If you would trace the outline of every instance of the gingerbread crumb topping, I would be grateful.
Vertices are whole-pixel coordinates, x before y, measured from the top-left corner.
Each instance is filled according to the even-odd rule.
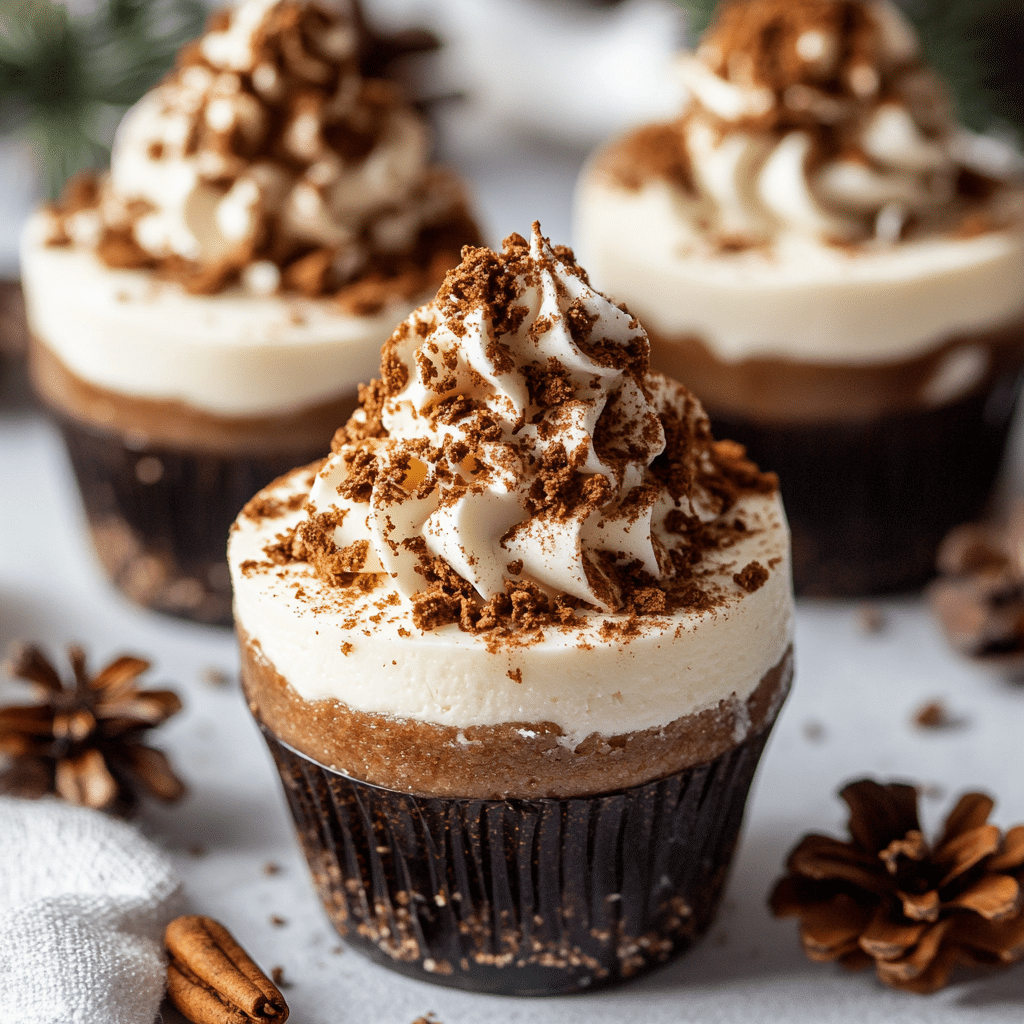
[[[649,345],[640,323],[592,289],[569,250],[549,245],[535,224],[532,242],[512,234],[501,253],[467,246],[460,267],[448,274],[436,300],[400,325],[382,351],[382,377],[360,388],[360,406],[336,436],[300,522],[265,548],[267,559],[306,562],[325,585],[337,593],[389,572],[411,602],[413,622],[423,632],[453,625],[502,645],[535,643],[547,628],[575,629],[583,614],[614,613],[633,626],[683,610],[706,613],[738,599],[725,570],[744,594],[761,588],[775,568],[753,560],[735,572],[714,560],[760,527],[732,511],[746,496],[775,494],[778,478],[755,467],[740,444],[715,440],[700,404],[685,388],[648,371]]]

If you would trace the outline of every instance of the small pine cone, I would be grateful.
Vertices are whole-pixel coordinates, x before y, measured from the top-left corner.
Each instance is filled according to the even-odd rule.
[[[873,965],[880,980],[895,988],[925,995],[944,986],[956,965],[1008,964],[1024,955],[1024,824],[1013,827],[1004,835],[987,820],[994,801],[983,793],[967,793],[952,810],[936,843],[929,845],[921,832],[917,811],[917,792],[913,786],[861,780],[845,787],[839,794],[849,807],[849,842],[814,834],[805,836],[789,855],[786,875],[777,883],[769,902],[774,915],[799,917],[801,943],[810,960],[838,961],[853,969]]]
[[[36,704],[0,707],[0,755],[6,756],[7,766],[0,770],[0,793],[31,798],[53,793],[70,802],[124,815],[134,809],[139,790],[170,802],[183,796],[184,789],[165,754],[143,743],[148,733],[180,710],[182,703],[174,691],[141,689],[138,678],[149,669],[149,662],[132,654],[117,658],[94,675],[87,671],[84,650],[74,645],[68,651],[74,678],[65,681],[38,647],[21,645],[14,653],[10,672],[31,685],[39,698]]]
[[[944,539],[937,556],[938,579],[930,587],[929,596],[932,609],[952,645],[961,653],[1013,672],[1024,669],[1024,504],[1017,504],[1005,524],[966,524],[955,528]]]

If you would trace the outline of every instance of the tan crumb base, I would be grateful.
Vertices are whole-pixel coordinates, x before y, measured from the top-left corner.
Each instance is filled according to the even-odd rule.
[[[648,327],[652,368],[684,382],[701,400],[716,426],[722,417],[769,425],[802,425],[822,423],[858,423],[889,415],[923,412],[990,391],[996,378],[1019,372],[1024,362],[1024,319],[994,330],[958,335],[914,358],[890,362],[862,364],[827,364],[794,359],[759,357],[733,361],[719,359],[705,340],[692,336],[662,335]],[[985,370],[965,391],[936,402],[928,386],[942,375],[944,368],[966,350],[985,354]]]
[[[336,398],[286,414],[244,417],[225,417],[206,412],[179,401],[147,399],[112,391],[92,384],[71,371],[43,341],[32,336],[29,347],[29,365],[33,384],[40,397],[57,413],[100,430],[127,437],[135,445],[157,445],[223,456],[254,457],[273,455],[290,455],[292,467],[327,452],[337,427],[345,423],[357,404],[356,386]]]
[[[505,797],[568,797],[610,792],[671,775],[681,770],[712,761],[745,737],[772,724],[792,679],[792,649],[765,675],[746,702],[722,702],[715,708],[679,718],[666,726],[609,737],[592,735],[572,751],[558,742],[559,728],[549,723],[516,723],[458,728],[351,710],[336,700],[305,701],[264,656],[261,647],[238,625],[243,684],[253,715],[282,741],[325,766],[379,786],[409,793],[487,799]]]
[[[351,947],[382,965],[417,979],[466,990],[520,996],[566,994],[618,983],[657,967],[691,946],[711,926],[738,837],[748,791],[771,725],[767,724],[711,762],[612,794],[562,799],[483,800],[413,795],[372,786],[326,768],[279,742],[264,727],[264,736],[275,759],[316,888],[332,923]]]

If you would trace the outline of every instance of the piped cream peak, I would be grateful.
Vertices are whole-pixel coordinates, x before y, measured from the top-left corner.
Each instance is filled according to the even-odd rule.
[[[383,381],[365,391],[363,405],[339,436],[310,493],[311,519],[328,530],[348,572],[387,572],[407,598],[423,590],[429,565],[439,559],[484,601],[520,582],[551,596],[566,596],[607,612],[623,608],[630,590],[673,577],[681,560],[673,553],[693,540],[680,525],[712,521],[724,510],[715,443],[700,405],[684,388],[648,371],[649,342],[634,317],[593,289],[569,250],[549,244],[535,223],[530,243],[516,234],[506,240],[503,254],[469,246],[433,301],[410,315],[383,348]]]

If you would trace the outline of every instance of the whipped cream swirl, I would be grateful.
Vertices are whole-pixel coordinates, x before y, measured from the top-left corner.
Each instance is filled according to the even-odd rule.
[[[316,295],[352,280],[374,256],[408,252],[424,228],[450,216],[462,206],[461,190],[451,175],[428,165],[430,140],[424,122],[389,81],[363,78],[360,71],[361,26],[355,4],[312,0],[242,0],[234,7],[214,15],[207,33],[181,53],[177,69],[127,113],[115,138],[110,175],[103,184],[98,206],[67,218],[67,233],[75,243],[98,244],[111,229],[139,252],[134,262],[171,261],[238,272],[250,291],[269,294],[282,285]],[[303,256],[312,258],[289,271]]]
[[[424,565],[440,558],[485,601],[520,580],[611,612],[624,606],[624,573],[652,583],[677,572],[673,549],[684,543],[678,524],[711,521],[725,503],[703,485],[713,472],[713,440],[700,404],[681,386],[647,372],[648,340],[636,320],[593,289],[567,249],[551,247],[535,223],[530,244],[516,234],[506,240],[504,254],[467,248],[461,268],[450,273],[436,299],[412,314],[383,349],[383,380],[365,393],[363,406],[336,439],[335,452],[320,470],[309,497],[309,515],[329,528],[346,572],[389,573],[407,598],[424,589]]]
[[[926,222],[947,213],[958,194],[986,187],[976,179],[999,174],[955,123],[939,81],[921,62],[915,31],[889,0],[738,0],[725,6],[695,55],[682,58],[679,71],[693,99],[681,123],[691,168],[692,184],[702,200],[701,215],[719,236],[757,244],[784,230],[844,242],[874,236],[882,241],[897,242],[909,221]]]

